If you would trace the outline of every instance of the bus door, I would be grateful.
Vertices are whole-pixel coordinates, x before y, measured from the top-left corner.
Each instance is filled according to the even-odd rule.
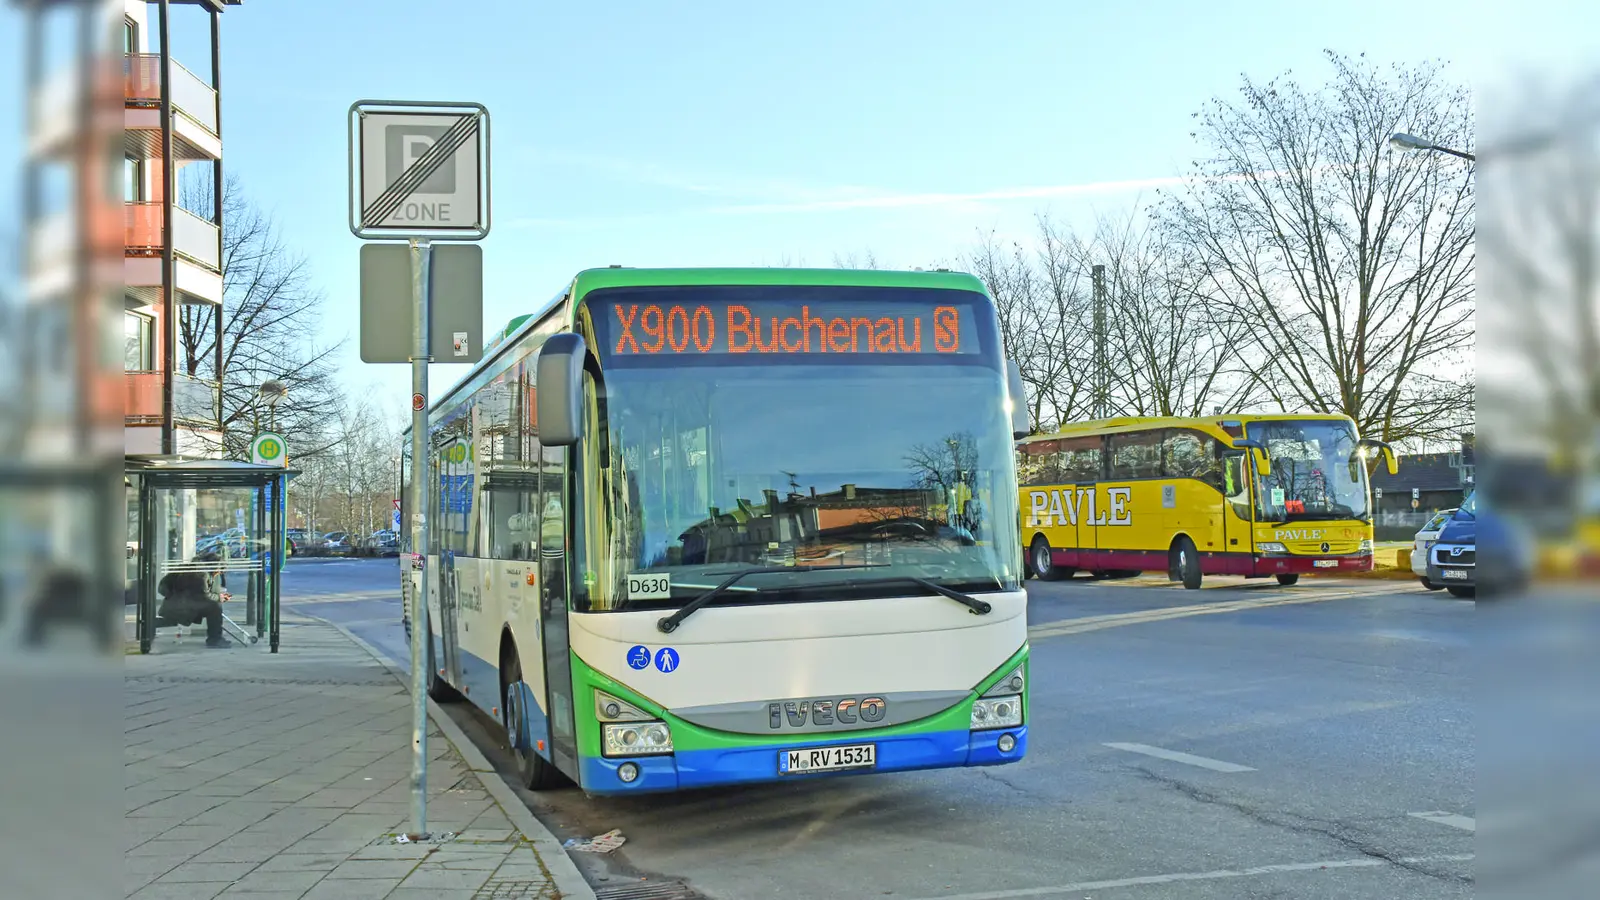
[[[568,451],[564,448],[547,448],[541,481],[540,508],[540,566],[539,581],[541,629],[550,737],[550,757],[558,769],[576,780],[579,776],[575,731],[568,620],[568,559],[566,546],[567,530],[564,504]]]
[[[1252,485],[1251,468],[1248,456],[1243,452],[1228,451],[1223,453],[1223,505],[1222,518],[1226,551],[1230,554],[1254,554]]]
[[[457,612],[459,592],[459,580],[454,551],[443,548],[440,553],[439,592],[439,620],[437,624],[442,644],[442,659],[437,662],[446,672],[445,678],[451,684],[462,685],[457,628]]]

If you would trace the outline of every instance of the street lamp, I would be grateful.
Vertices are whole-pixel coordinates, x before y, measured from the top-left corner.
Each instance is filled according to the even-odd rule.
[[[269,430],[276,431],[275,424],[275,413],[277,405],[287,396],[288,389],[285,383],[277,379],[271,379],[262,383],[258,389],[258,395],[267,403],[269,410]]]
[[[1395,132],[1390,139],[1390,144],[1395,148],[1408,151],[1419,150],[1434,150],[1456,156],[1468,160],[1475,161],[1475,155],[1473,154],[1438,145],[1432,142],[1407,133]]]

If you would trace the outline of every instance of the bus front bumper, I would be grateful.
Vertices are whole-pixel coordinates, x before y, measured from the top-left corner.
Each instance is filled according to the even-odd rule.
[[[1370,572],[1373,568],[1373,556],[1369,552],[1360,554],[1316,556],[1264,555],[1257,556],[1254,563],[1254,575],[1267,576],[1282,574],[1330,574],[1348,572]]]
[[[846,735],[836,735],[827,740],[800,741],[749,746],[680,751],[670,754],[624,758],[583,758],[582,787],[585,792],[600,795],[669,791],[702,787],[786,780],[807,780],[852,775],[974,766],[1002,765],[1020,761],[1027,752],[1027,724],[1015,728],[926,733],[853,741]],[[793,750],[856,745],[862,743],[874,743],[876,760],[873,767],[790,775],[779,772],[779,756]],[[631,781],[625,781],[619,772],[625,764],[634,766],[637,773]],[[1002,743],[1011,745],[1009,750],[1001,750]]]

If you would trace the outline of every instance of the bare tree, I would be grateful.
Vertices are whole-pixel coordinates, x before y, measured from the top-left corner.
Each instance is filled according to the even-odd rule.
[[[1600,103],[1600,72],[1557,89],[1528,82],[1509,90],[1488,107],[1498,112],[1485,127],[1485,142],[1509,150],[1488,155],[1481,182],[1487,210],[1478,230],[1486,255],[1480,278],[1486,294],[1479,313],[1483,325],[1479,358],[1495,362],[1482,373],[1484,430],[1502,438],[1521,438],[1520,453],[1548,451],[1564,465],[1587,465],[1594,472],[1600,425]]]
[[[235,179],[225,184],[222,260],[224,301],[222,307],[187,306],[180,322],[181,368],[187,374],[221,382],[222,398],[218,427],[224,456],[246,460],[255,432],[271,423],[290,440],[290,451],[298,460],[318,455],[336,442],[327,425],[339,402],[339,385],[332,359],[340,344],[321,341],[320,314],[322,295],[313,287],[308,264],[284,242],[273,220],[245,198]],[[259,385],[274,378],[286,383],[289,398],[270,413],[258,394]],[[211,209],[209,181],[185,185],[183,205],[197,209]],[[224,315],[220,372],[216,363],[216,319]]]
[[[1109,309],[1108,341],[1112,380],[1111,403],[1118,413],[1145,416],[1201,416],[1216,408],[1233,411],[1250,406],[1259,395],[1255,374],[1239,351],[1246,335],[1243,324],[1218,315],[1216,307],[1201,292],[1203,274],[1188,251],[1139,226],[1135,217],[1101,219],[1093,242],[1082,249],[1086,266],[1097,262],[1105,266]]]
[[[1308,92],[1286,75],[1262,85],[1245,78],[1237,104],[1215,99],[1198,114],[1197,138],[1208,150],[1189,189],[1159,206],[1159,219],[1169,241],[1192,249],[1208,299],[1240,326],[1247,352],[1257,355],[1257,383],[1284,409],[1348,413],[1365,433],[1393,441],[1428,438],[1454,432],[1470,419],[1474,397],[1469,355],[1473,338],[1474,187],[1470,167],[1449,156],[1393,152],[1387,140],[1398,129],[1423,134],[1442,144],[1465,148],[1472,138],[1473,118],[1468,91],[1441,78],[1440,65],[1394,66],[1385,74],[1367,61],[1328,53],[1335,75],[1328,84]]]

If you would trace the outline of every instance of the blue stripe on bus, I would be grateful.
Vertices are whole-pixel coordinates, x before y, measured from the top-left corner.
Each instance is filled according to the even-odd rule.
[[[1020,761],[1026,753],[1027,727],[979,732],[959,731],[937,732],[875,739],[878,763],[874,768],[798,776],[779,775],[778,754],[784,751],[851,743],[846,737],[802,743],[776,743],[764,746],[681,751],[671,755],[637,757],[625,759],[586,758],[581,761],[583,790],[602,795],[652,792],[789,779],[801,780],[926,769],[1009,764]],[[625,762],[637,763],[641,773],[633,783],[625,783],[616,773]],[[1012,734],[1018,743],[1010,752],[1000,752],[997,742],[1002,734]]]

